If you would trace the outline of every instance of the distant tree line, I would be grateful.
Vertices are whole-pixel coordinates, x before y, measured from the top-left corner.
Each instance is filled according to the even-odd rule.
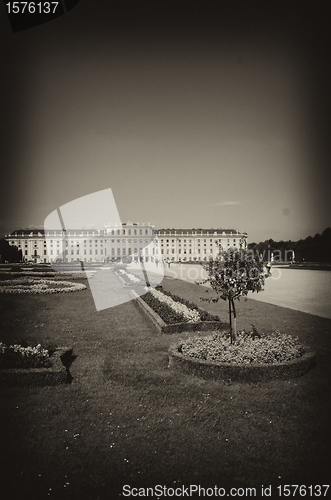
[[[304,239],[294,242],[290,240],[286,241],[275,241],[271,239],[258,243],[253,242],[248,244],[248,249],[258,253],[263,256],[265,261],[270,260],[273,251],[278,261],[289,261],[291,256],[291,251],[294,251],[296,262],[331,262],[331,228],[329,227],[322,232],[322,234],[317,233],[314,237],[310,236]]]
[[[17,248],[19,247],[15,246],[11,246],[5,239],[0,239],[0,263],[3,263],[7,262],[11,263],[20,262],[22,259],[22,251]]]

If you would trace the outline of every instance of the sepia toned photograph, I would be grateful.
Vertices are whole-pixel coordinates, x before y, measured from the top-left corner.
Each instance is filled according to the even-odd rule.
[[[0,8],[0,112],[0,417],[1,497],[5,500],[119,500],[127,498],[330,498],[331,402],[331,173],[330,164],[331,68],[331,5],[328,1],[194,0],[131,1],[77,0],[12,2],[4,0]]]

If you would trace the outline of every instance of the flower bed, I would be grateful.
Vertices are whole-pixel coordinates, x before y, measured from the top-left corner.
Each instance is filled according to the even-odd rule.
[[[126,284],[131,286],[134,285],[146,286],[146,283],[136,276],[134,274],[126,272],[124,269],[119,269],[119,272],[125,283]]]
[[[191,323],[199,323],[203,321],[213,321],[220,322],[219,317],[210,314],[206,311],[201,310],[194,304],[190,303],[179,297],[163,291],[161,286],[156,289],[150,288],[145,289],[149,291],[141,297],[163,320],[167,324],[171,324],[184,322]]]
[[[225,327],[227,325],[221,322],[217,316],[214,316],[192,304],[192,312],[199,313],[199,320],[195,321],[188,321],[189,317],[185,320],[184,315],[171,308],[168,303],[158,300],[151,290],[141,297],[132,290],[131,291],[136,299],[136,303],[144,312],[154,324],[160,333],[175,333],[187,331],[195,331],[218,330]],[[178,308],[181,304],[177,303],[176,308]],[[168,298],[171,294],[167,294]],[[176,296],[172,296],[173,300]]]
[[[48,277],[56,280],[59,279],[87,279],[87,276],[85,272],[72,272],[68,273],[68,272],[61,273],[53,271],[30,271],[26,270],[20,271],[6,271],[0,270],[0,274],[4,274],[14,276],[34,276],[39,278],[43,277],[48,278]]]
[[[78,283],[73,283],[66,281],[41,279],[23,278],[19,279],[0,281],[0,293],[9,294],[33,294],[31,295],[40,294],[67,293],[86,289],[85,285]],[[53,287],[49,289],[48,285],[53,285]]]
[[[51,365],[50,355],[53,353],[48,349],[42,347],[40,343],[35,346],[29,345],[25,346],[15,343],[12,345],[8,346],[1,342],[0,343],[0,369],[6,368],[35,368],[50,367]]]
[[[61,360],[61,355],[68,350],[65,348],[57,348],[48,358],[48,366],[40,367],[32,367],[28,368],[24,362],[22,363],[13,368],[5,367],[0,367],[0,386],[4,387],[19,386],[49,386],[67,383],[68,379],[67,371]],[[21,368],[16,367],[18,366],[24,366]],[[23,346],[17,346],[21,348]],[[22,356],[22,351],[20,351]]]
[[[307,372],[315,366],[316,360],[315,354],[288,335],[283,335],[278,332],[272,335],[254,339],[244,331],[238,333],[236,340],[231,345],[229,335],[225,333],[215,333],[211,336],[191,338],[170,347],[169,354],[170,366],[177,368],[204,378],[227,379],[238,381],[249,381],[270,380],[276,378],[282,379],[300,376]]]

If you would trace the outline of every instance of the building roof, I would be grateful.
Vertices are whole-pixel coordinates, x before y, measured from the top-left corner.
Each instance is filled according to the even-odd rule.
[[[235,229],[209,228],[191,228],[187,229],[177,228],[162,228],[153,230],[159,235],[163,234],[170,235],[198,235],[246,235],[247,233],[239,231]],[[38,237],[45,237],[45,230],[36,228],[34,229],[20,229],[13,231],[10,235],[6,235],[7,238],[15,238]],[[74,232],[83,232],[87,235],[92,235],[96,233],[104,234],[106,230],[102,229],[91,228],[89,229],[66,229],[66,233],[69,235]],[[50,231],[51,233],[60,235],[64,234],[62,229],[55,229]],[[135,226],[139,223],[130,223],[131,226]],[[122,225],[128,227],[129,223],[125,223]],[[138,225],[142,227],[142,224]]]
[[[188,235],[201,235],[205,234],[210,235],[226,235],[235,234],[240,235],[247,234],[234,229],[211,228],[196,228],[184,229],[178,228],[174,229],[156,229],[157,234],[165,234]]]

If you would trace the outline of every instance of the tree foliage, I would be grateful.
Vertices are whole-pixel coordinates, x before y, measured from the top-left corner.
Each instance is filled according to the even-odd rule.
[[[298,262],[331,262],[331,228],[329,227],[324,230],[321,234],[317,233],[314,237],[308,236],[307,238],[296,241],[287,240],[289,241],[274,241],[270,239],[263,242],[255,243],[255,242],[248,244],[248,249],[252,250],[256,253],[263,255],[264,260],[270,260],[271,251],[276,253],[276,260],[286,262],[288,261],[291,255],[291,251],[294,251],[295,255],[295,260]]]
[[[5,239],[0,239],[0,263],[8,262],[12,263],[19,262],[22,260],[22,251],[17,248],[19,247],[15,246],[11,246]]]
[[[245,249],[229,248],[227,252],[220,253],[216,260],[211,258],[208,263],[204,268],[209,276],[198,284],[209,283],[211,287],[216,293],[218,297],[209,299],[202,298],[200,299],[215,302],[221,299],[228,301],[229,305],[230,331],[231,340],[235,339],[236,331],[236,319],[235,300],[239,300],[241,296],[246,297],[250,291],[255,292],[262,291],[265,283],[265,278],[271,274],[266,269],[262,260],[257,259],[252,252]]]

